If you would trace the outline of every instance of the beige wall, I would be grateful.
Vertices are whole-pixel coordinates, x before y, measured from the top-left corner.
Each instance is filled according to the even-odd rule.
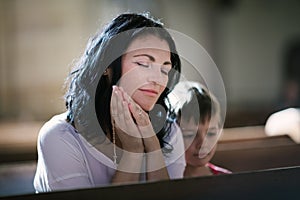
[[[218,51],[218,63],[221,68],[226,86],[229,103],[234,105],[238,104],[242,106],[254,104],[272,104],[279,96],[282,83],[283,59],[284,50],[287,44],[292,38],[300,36],[300,5],[299,1],[250,1],[244,0],[239,2],[238,6],[233,10],[223,14],[219,19],[219,23],[218,42],[216,47]]]
[[[162,19],[169,28],[182,32],[196,40],[205,48],[215,61],[221,72],[224,80],[229,104],[234,106],[242,105],[246,102],[250,105],[260,105],[273,103],[278,97],[282,78],[281,73],[282,52],[285,44],[291,37],[300,34],[299,15],[300,2],[294,1],[287,3],[283,1],[252,1],[242,0],[226,7],[217,3],[220,1],[205,1],[191,0],[187,1],[175,0],[150,0],[146,1],[132,0],[39,0],[0,0],[0,120],[8,119],[43,120],[56,113],[64,110],[63,95],[63,84],[72,63],[82,52],[89,36],[118,13],[124,11],[149,11],[155,16]]]
[[[79,57],[84,48],[89,36],[95,32],[102,22],[101,20],[105,12],[101,4],[106,5],[104,1],[99,2],[93,1],[91,6],[82,0],[53,0],[49,1],[29,0],[18,0],[14,1],[0,1],[2,13],[1,30],[1,76],[1,114],[9,117],[18,118],[29,120],[33,119],[46,118],[55,113],[63,111],[64,107],[63,98],[64,91],[63,86],[66,77],[74,60]]]

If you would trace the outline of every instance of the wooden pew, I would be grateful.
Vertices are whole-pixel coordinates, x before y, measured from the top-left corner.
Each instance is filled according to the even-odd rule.
[[[55,192],[50,193],[23,195],[15,196],[7,198],[13,200],[33,200],[64,199],[69,199],[73,200],[80,199],[115,199],[130,200],[141,199],[145,200],[162,199],[166,200],[189,199],[243,199],[299,199],[299,193],[300,167],[295,167],[291,168],[287,168],[239,173],[227,175],[212,176],[169,181],[163,181],[148,183],[116,186],[97,188]]]
[[[283,167],[296,166],[300,165],[300,144],[295,143],[291,138],[285,135],[280,136],[276,136],[259,138],[232,140],[220,141],[217,147],[216,153],[212,160],[212,163],[225,167],[235,172],[249,171],[256,170],[275,168]]]
[[[0,125],[0,164],[5,164],[11,162],[19,162],[35,160],[37,159],[37,152],[36,148],[38,133],[44,122],[22,122],[18,123],[10,122],[1,122]]]
[[[198,192],[203,186],[208,193],[203,193],[208,196],[212,195],[211,189],[204,185],[206,181],[210,182],[210,187],[229,187],[225,182],[233,179],[232,184],[237,184],[230,187],[240,187],[237,180],[244,176],[250,180],[251,175],[262,177],[261,173],[268,175],[269,171],[255,172],[252,171],[295,166],[300,166],[300,145],[295,143],[287,136],[280,136],[266,137],[263,132],[263,127],[247,127],[245,128],[235,128],[227,131],[223,138],[219,141],[216,153],[212,161],[212,163],[225,167],[231,170],[235,173],[227,178],[221,176],[216,179],[213,177],[205,177],[195,180],[199,185]],[[36,135],[30,139],[30,142],[23,142],[19,149],[15,149],[15,151],[10,151],[12,147],[6,143],[6,146],[2,146],[0,153],[3,157],[2,161],[6,161],[6,164],[12,161],[19,161],[21,166],[24,161],[31,160],[28,167],[25,162],[29,172],[33,175],[35,168],[34,164],[36,159],[36,149],[34,139]],[[151,183],[150,187],[155,191],[159,190],[155,187],[175,187],[177,190],[192,187],[190,180],[180,180],[163,183]],[[15,181],[18,177],[25,177],[20,180],[32,184],[33,177],[28,177],[28,172],[24,173],[23,166],[22,170],[18,171],[17,175],[13,177]],[[12,175],[0,176],[0,187],[4,185],[8,188],[14,188],[14,185],[9,186]],[[149,188],[143,184],[140,186],[124,186],[112,187],[117,191],[122,190],[127,187],[134,192],[131,187],[141,188],[141,192],[146,191],[151,193]],[[102,188],[87,190],[80,190],[78,194],[88,193],[92,190],[91,195],[98,194],[98,190],[102,195],[102,191],[111,190],[111,187],[107,188]],[[271,170],[273,175],[284,176],[290,176],[289,172],[280,169],[275,171]],[[34,196],[22,196],[30,199],[35,197],[49,199],[53,194],[45,194]],[[64,194],[73,196],[73,192],[67,193],[54,193],[65,198]],[[296,170],[299,174],[299,169],[291,168],[292,173]],[[27,192],[33,188],[25,188]],[[226,191],[222,191],[227,195],[231,195]],[[173,185],[179,184],[182,188]],[[3,174],[9,174],[4,170]],[[264,180],[257,180],[260,182],[264,182]],[[3,162],[1,166],[6,166]],[[286,187],[277,185],[276,187]],[[17,192],[14,194],[19,194],[22,192]],[[299,176],[295,173],[295,177]],[[252,184],[255,184],[253,179]],[[21,138],[17,137],[19,141]],[[13,136],[11,140],[13,141]]]

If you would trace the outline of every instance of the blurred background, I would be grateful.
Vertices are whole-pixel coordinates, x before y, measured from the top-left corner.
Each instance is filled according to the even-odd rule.
[[[225,128],[263,125],[270,114],[281,109],[292,106],[299,106],[300,54],[300,0],[291,0],[181,0],[0,0],[0,150],[0,163],[27,160],[32,157],[32,151],[35,147],[37,133],[42,124],[53,115],[64,111],[64,83],[72,64],[82,53],[89,37],[118,14],[125,11],[146,12],[162,20],[166,27],[183,33],[194,39],[205,48],[216,64],[220,72],[224,82],[227,98],[227,114],[225,124]],[[3,194],[10,194],[9,188],[5,189],[1,183],[7,182],[0,178]],[[0,175],[12,176],[2,171],[0,165]],[[34,168],[24,168],[32,173]]]
[[[0,0],[0,122],[11,121],[17,122],[30,121],[45,121],[54,114],[64,110],[63,96],[64,92],[63,84],[74,60],[80,56],[83,51],[89,37],[119,13],[126,11],[135,11],[140,12],[147,11],[164,22],[167,27],[186,34],[202,45],[214,60],[222,75],[226,90],[228,107],[226,127],[250,124],[263,123],[268,112],[278,109],[283,106],[283,90],[287,85],[286,79],[290,73],[295,75],[294,69],[299,71],[299,67],[292,66],[293,62],[288,62],[288,54],[291,48],[296,45],[300,37],[300,15],[299,11],[300,2],[296,0],[271,0],[212,0],[206,1],[190,0],[186,1],[178,0],[144,0],[62,0]],[[238,119],[233,116],[238,112],[248,112],[249,120],[239,115]],[[261,113],[261,115],[251,118],[255,113]]]

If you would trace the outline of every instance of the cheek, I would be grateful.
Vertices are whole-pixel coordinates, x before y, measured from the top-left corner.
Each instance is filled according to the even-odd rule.
[[[186,150],[185,154],[186,162],[189,164],[193,163],[193,153],[189,148],[187,149]]]
[[[186,139],[185,137],[184,141],[184,145],[186,150],[193,151],[191,150],[196,147],[194,147],[195,145],[194,138],[190,139],[192,138]]]
[[[162,78],[163,86],[166,87],[169,79],[169,76],[167,75],[162,75],[163,77]]]
[[[199,149],[196,142],[194,141],[187,143],[186,146],[186,150],[191,156],[192,157],[193,155],[198,153]]]
[[[207,156],[203,158],[203,161],[206,163],[210,162],[214,155],[216,150],[216,147],[212,147],[214,148],[209,152]]]
[[[168,82],[169,78],[168,80],[168,76],[161,78],[164,80],[160,83],[159,84],[161,88],[161,93],[166,89]]]
[[[156,101],[156,99],[152,100],[154,99],[145,99],[141,94],[137,92],[133,92],[132,98],[138,105],[142,107],[142,109],[146,111],[150,111],[153,107]]]
[[[133,96],[134,91],[138,88],[142,86],[145,82],[145,77],[141,75],[144,74],[139,72],[141,71],[137,68],[132,68],[131,70],[122,72],[122,74],[121,78],[118,83],[124,90],[129,96]]]
[[[213,157],[216,151],[216,144],[211,151],[210,154],[211,157]]]
[[[200,167],[205,165],[210,159],[207,157],[206,157],[202,159],[201,159],[196,156],[194,156],[193,151],[187,150],[185,154],[186,163],[192,166]]]
[[[166,88],[166,85],[159,85],[159,91],[157,99],[159,98]]]

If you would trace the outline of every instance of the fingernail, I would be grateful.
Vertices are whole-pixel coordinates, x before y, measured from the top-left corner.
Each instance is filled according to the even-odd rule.
[[[118,93],[118,86],[114,85],[113,86],[113,92]]]

